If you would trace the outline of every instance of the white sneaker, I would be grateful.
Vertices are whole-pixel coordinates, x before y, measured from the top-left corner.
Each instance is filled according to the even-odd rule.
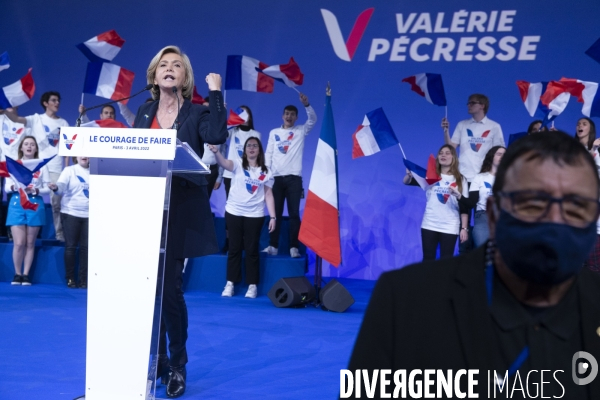
[[[291,248],[290,249],[290,254],[292,258],[300,258],[301,256],[299,252],[298,248],[293,247]]]
[[[252,284],[250,285],[249,285],[248,289],[245,295],[246,298],[256,298],[257,296],[257,285],[253,284]]]
[[[222,297],[232,297],[234,293],[234,286],[233,282],[229,281],[227,281],[227,283],[222,293]]]
[[[278,249],[273,247],[274,246],[268,246],[268,247],[262,250],[262,252],[264,252],[270,255],[277,255],[278,253]]]

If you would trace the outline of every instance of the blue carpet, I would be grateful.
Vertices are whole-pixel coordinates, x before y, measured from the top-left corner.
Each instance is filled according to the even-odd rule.
[[[327,312],[312,307],[297,309],[281,309],[274,307],[266,295],[251,299],[243,298],[243,291],[232,298],[221,298],[219,294],[201,291],[190,291],[185,294],[189,311],[188,368],[188,388],[184,399],[335,399],[339,391],[339,370],[346,367],[362,317],[375,282],[341,279],[341,283],[350,291],[357,302],[344,313]],[[42,284],[24,287],[0,283],[0,400],[41,399],[72,399],[84,393],[85,368],[86,290],[69,289],[62,285]],[[126,379],[127,360],[120,360],[115,353],[115,379]],[[157,397],[165,397],[165,386],[159,386]]]

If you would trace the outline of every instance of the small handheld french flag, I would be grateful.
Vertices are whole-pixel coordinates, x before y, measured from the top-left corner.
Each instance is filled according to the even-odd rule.
[[[398,140],[382,108],[379,108],[366,114],[362,124],[357,129],[353,135],[353,142],[352,155],[353,159],[364,156],[372,155],[387,148],[399,144]]]
[[[548,82],[542,82],[532,83],[520,80],[521,81],[515,81],[519,89],[520,95],[529,114],[532,118],[537,113],[542,113],[542,117],[548,114],[549,110],[540,100],[540,98],[545,91],[548,84]]]
[[[5,53],[0,54],[0,71],[7,69],[10,67],[10,61],[9,56],[7,51],[3,52]]]
[[[81,127],[89,127],[110,128],[127,128],[129,127],[120,122],[113,119],[104,119],[102,120],[93,120],[83,124],[81,124]]]
[[[441,74],[425,73],[419,74],[402,79],[402,81],[411,84],[411,90],[423,97],[432,104],[440,106],[446,106],[447,104]]]
[[[18,81],[10,85],[3,87],[0,91],[0,109],[4,109],[19,106],[30,100],[33,96],[35,92],[35,85],[31,73],[32,69],[30,68],[25,76]]]
[[[38,207],[38,204],[32,203],[29,200],[25,190],[32,182],[34,174],[56,156],[44,159],[21,160],[17,161],[7,156],[6,157],[6,161],[0,163],[0,176],[11,178],[14,186],[18,191],[20,195],[20,204],[25,209],[36,211]]]
[[[260,72],[268,67],[268,65],[260,61],[250,57],[238,55],[229,55],[227,58],[227,64],[225,86],[225,90],[243,90],[255,92],[272,93],[275,79]]]
[[[429,156],[427,170],[419,166],[404,158],[403,160],[405,167],[411,172],[412,176],[422,189],[425,190],[430,186],[441,180],[441,177],[437,174],[435,157],[432,155]]]
[[[88,64],[83,92],[114,100],[126,97],[130,95],[135,74],[131,71],[125,69],[115,64],[99,62],[92,62]],[[124,100],[122,104],[126,104],[129,100]]]
[[[237,111],[230,110],[230,113],[227,122],[227,129],[230,129],[236,126],[242,125],[243,124],[248,121],[249,116],[248,112],[244,109],[240,107],[235,110]]]
[[[115,30],[110,30],[94,37],[75,46],[92,62],[111,62],[121,49],[125,41],[119,36]]]
[[[283,83],[292,88],[303,84],[304,75],[295,61],[292,56],[287,64],[277,65],[270,66],[262,70],[263,73]]]

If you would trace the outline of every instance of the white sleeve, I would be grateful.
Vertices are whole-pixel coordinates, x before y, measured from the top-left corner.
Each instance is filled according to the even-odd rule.
[[[493,139],[493,146],[501,146],[505,147],[506,145],[504,139],[502,130],[500,125],[496,123]]]
[[[462,196],[466,198],[470,197],[469,196],[469,189],[468,182],[465,177],[462,177]]]
[[[86,113],[81,116],[81,123],[84,124],[90,122],[90,120],[88,116],[87,117],[87,113]]]
[[[307,113],[308,119],[306,123],[304,125],[304,134],[306,135],[312,130],[315,125],[317,121],[317,116],[312,106],[309,105],[308,107],[305,107]]]
[[[265,164],[269,170],[270,171],[272,171],[271,165],[274,146],[273,132],[272,130],[269,134],[267,145],[265,153]]]
[[[120,112],[121,115],[125,120],[130,127],[133,127],[136,115],[132,112],[129,109],[126,105],[119,102],[118,105]]]
[[[462,131],[463,131],[462,126],[462,121],[460,121],[455,128],[451,138],[451,141],[458,146],[459,144],[460,146]]]
[[[45,166],[41,168],[40,173],[40,182],[39,187],[37,187],[39,194],[46,194],[50,193],[50,189],[49,189],[48,185],[51,181],[50,180],[50,176],[48,168]]]
[[[58,190],[54,193],[61,195],[68,189],[70,178],[72,168],[70,167],[66,167],[61,173],[56,183],[56,184],[58,186]]]

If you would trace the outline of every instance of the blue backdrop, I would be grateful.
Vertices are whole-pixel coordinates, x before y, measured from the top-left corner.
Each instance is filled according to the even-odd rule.
[[[422,165],[444,143],[440,122],[445,109],[432,105],[409,89],[400,79],[421,72],[442,73],[448,104],[448,114],[452,130],[459,120],[467,118],[466,101],[470,93],[486,93],[490,98],[489,117],[501,124],[505,135],[525,130],[530,121],[514,81],[538,82],[568,77],[599,82],[600,65],[583,53],[599,38],[600,3],[596,0],[529,2],[507,0],[486,2],[425,0],[419,2],[306,0],[299,2],[269,0],[251,1],[136,1],[106,0],[94,3],[71,0],[57,2],[4,0],[0,18],[0,52],[9,51],[12,67],[0,73],[0,87],[20,79],[31,66],[36,86],[35,98],[21,107],[21,116],[42,111],[38,97],[47,90],[57,90],[62,94],[61,116],[75,123],[87,62],[75,45],[113,28],[127,41],[113,62],[135,72],[134,92],[145,86],[145,71],[150,60],[163,45],[177,44],[190,56],[201,95],[207,92],[203,78],[209,71],[224,74],[227,54],[248,55],[269,64],[283,64],[293,55],[306,77],[302,89],[322,118],[326,83],[331,82],[333,107],[339,152],[340,209],[343,263],[339,269],[324,265],[324,275],[376,279],[381,273],[421,259],[420,226],[424,208],[424,194],[420,189],[402,185],[404,169],[398,147],[356,160],[351,159],[351,136],[367,111],[383,107],[409,159]],[[300,105],[296,92],[277,82],[273,94],[230,91],[225,96],[230,109],[245,104],[252,108],[256,127],[266,140],[271,129],[281,124],[282,108],[288,104]],[[370,8],[375,8],[350,62],[337,56],[332,43],[345,50],[344,42],[330,38],[320,9],[329,10],[335,17],[345,42],[359,14]],[[557,127],[573,133],[582,107],[574,98],[556,122]],[[321,121],[306,142],[303,175],[307,190]],[[224,190],[217,191],[212,198],[213,211],[222,216],[224,208]],[[84,101],[88,107],[104,100],[87,94]],[[134,113],[144,97],[129,102]],[[301,110],[300,123],[306,119]]]

